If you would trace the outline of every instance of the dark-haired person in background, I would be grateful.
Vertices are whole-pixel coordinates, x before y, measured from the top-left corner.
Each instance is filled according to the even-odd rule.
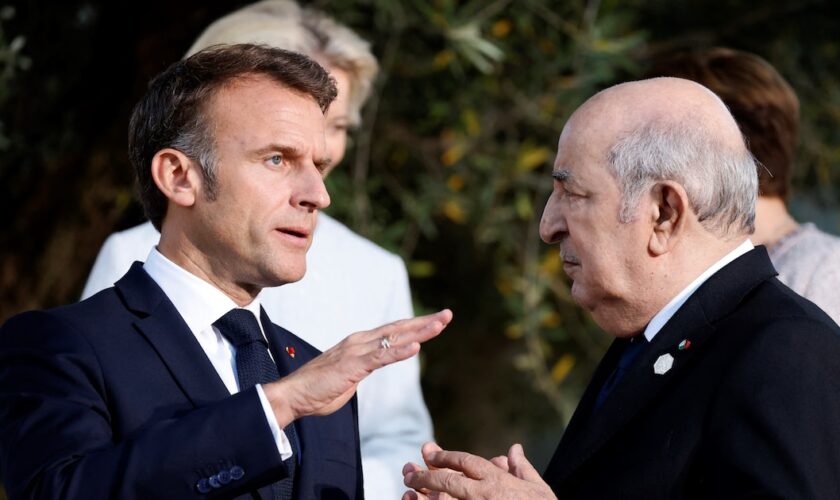
[[[666,55],[654,64],[649,76],[672,76],[696,81],[716,93],[728,107],[746,138],[749,149],[758,161],[759,195],[756,207],[756,229],[751,239],[756,244],[765,245],[781,281],[825,310],[834,321],[840,323],[840,294],[836,291],[840,284],[840,238],[821,231],[812,223],[799,224],[788,211],[787,206],[798,138],[799,120],[799,100],[790,85],[770,64],[757,55],[727,48],[714,48]]]
[[[330,203],[322,175],[331,163],[325,141],[325,113],[336,94],[335,82],[320,65],[300,54],[252,45],[233,45],[204,51],[172,66],[155,79],[133,112],[129,134],[129,152],[145,211],[162,236],[144,264],[137,263],[113,287],[77,304],[14,316],[0,328],[0,458],[9,498],[104,499],[180,499],[184,498],[357,499],[363,497],[355,388],[374,369],[416,355],[420,343],[437,335],[452,317],[448,310],[351,335],[324,354],[270,321],[256,297],[262,288],[300,280],[306,269],[305,257],[319,211]]]

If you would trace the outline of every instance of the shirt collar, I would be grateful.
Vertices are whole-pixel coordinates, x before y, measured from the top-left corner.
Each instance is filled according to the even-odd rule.
[[[651,319],[646,328],[644,334],[647,340],[651,341],[654,337],[688,299],[700,286],[714,274],[722,268],[737,258],[753,249],[754,247],[750,240],[746,240],[708,268],[685,288]]]
[[[160,287],[170,300],[184,320],[191,331],[195,334],[210,328],[215,321],[231,310],[239,307],[234,301],[215,286],[182,268],[167,258],[154,247],[142,267]],[[261,307],[259,299],[255,298],[251,303],[243,307],[255,315],[262,331],[262,325],[259,320]]]

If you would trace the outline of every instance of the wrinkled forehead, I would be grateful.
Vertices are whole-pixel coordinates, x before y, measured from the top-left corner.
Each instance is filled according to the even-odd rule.
[[[559,138],[557,146],[557,154],[553,167],[553,171],[566,170],[577,170],[586,169],[598,166],[605,166],[610,150],[622,132],[623,119],[620,109],[613,107],[596,106],[588,105],[589,101],[575,112],[566,123]]]
[[[605,184],[613,178],[608,167],[609,152],[612,146],[612,132],[601,126],[601,122],[597,120],[582,119],[580,115],[570,118],[566,124],[559,139],[556,156],[553,164],[552,175],[555,181],[559,181],[566,189],[590,191],[599,186],[606,189]]]

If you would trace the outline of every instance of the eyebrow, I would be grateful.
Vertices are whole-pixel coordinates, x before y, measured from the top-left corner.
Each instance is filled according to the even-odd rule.
[[[253,151],[254,156],[259,156],[275,152],[280,152],[290,157],[298,157],[302,154],[300,149],[291,145],[284,145],[276,143],[272,143]]]
[[[314,160],[314,164],[317,169],[322,172],[329,167],[332,163],[332,159],[328,157],[325,157],[325,158]]]
[[[578,177],[576,176],[570,171],[566,169],[554,169],[551,174],[555,181],[560,183],[564,189],[581,190],[582,188],[578,181]]]
[[[568,182],[573,179],[572,173],[566,169],[557,169],[552,171],[552,177],[557,181],[563,183]]]

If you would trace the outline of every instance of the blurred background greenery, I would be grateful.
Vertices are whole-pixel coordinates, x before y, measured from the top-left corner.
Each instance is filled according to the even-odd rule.
[[[837,37],[840,5],[826,1],[749,2],[745,1],[537,0],[316,0],[311,3],[353,27],[372,43],[383,69],[343,167],[327,179],[334,199],[329,212],[363,234],[403,256],[409,267],[417,312],[451,306],[457,317],[445,335],[424,348],[424,389],[442,444],[487,455],[502,453],[510,442],[521,441],[539,466],[545,465],[594,367],[610,340],[572,303],[556,252],[538,240],[538,220],[552,184],[549,172],[557,138],[567,116],[589,95],[614,83],[640,76],[653,56],[675,49],[722,45],[755,52],[769,60],[790,81],[802,100],[802,136],[792,204],[794,214],[815,221],[826,231],[838,233],[837,190],[840,185],[840,48]],[[149,78],[180,57],[209,22],[248,2],[165,1],[123,2],[91,1],[25,2],[0,6],[0,183],[3,232],[0,236],[0,321],[24,309],[48,307],[76,300],[98,250],[108,233],[142,222],[142,212],[133,196],[125,143],[128,115]]]

